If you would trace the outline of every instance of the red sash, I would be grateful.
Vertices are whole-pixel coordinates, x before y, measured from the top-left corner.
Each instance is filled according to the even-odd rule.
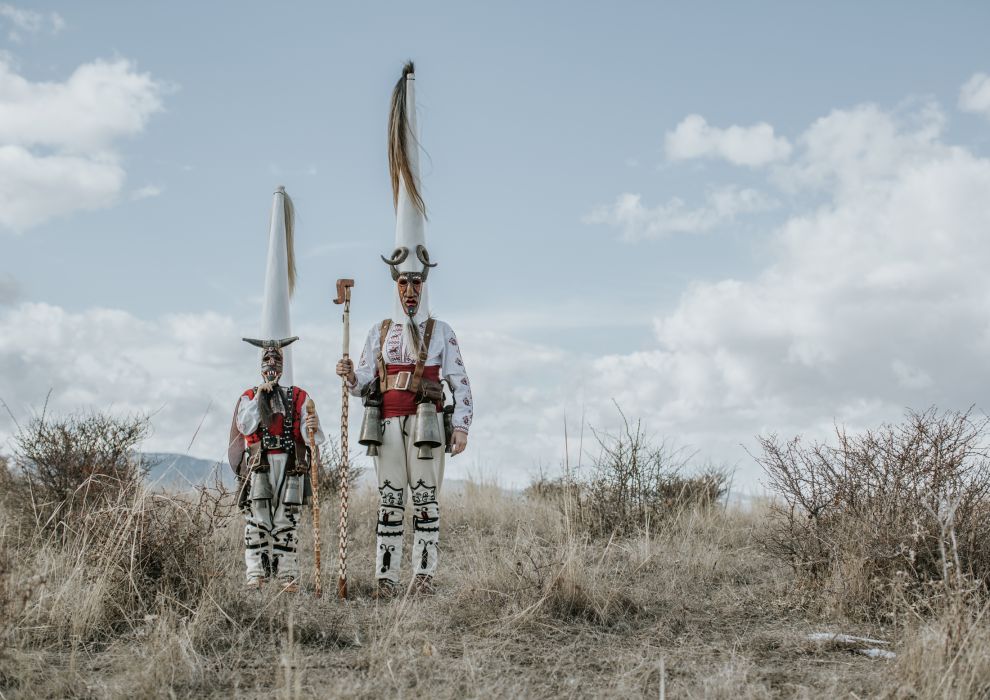
[[[416,396],[413,392],[402,390],[389,390],[383,394],[383,418],[388,418],[415,414],[417,409]],[[404,372],[412,373],[415,369],[415,364],[387,364],[387,375],[394,375]],[[440,371],[440,365],[425,366],[422,377],[439,383]],[[438,412],[443,409],[438,408]]]

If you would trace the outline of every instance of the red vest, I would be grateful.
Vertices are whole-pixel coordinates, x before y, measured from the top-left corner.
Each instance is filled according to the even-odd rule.
[[[293,437],[296,442],[303,442],[301,419],[302,408],[307,398],[307,392],[297,387],[292,387]],[[274,436],[281,436],[283,432],[283,415],[275,414],[272,419],[272,423],[268,428],[269,433]],[[251,445],[260,442],[262,436],[260,424],[258,429],[254,433],[245,436],[247,444]],[[245,391],[242,396],[252,400],[256,397],[254,388]],[[279,449],[273,449],[270,453],[278,454],[284,452]]]

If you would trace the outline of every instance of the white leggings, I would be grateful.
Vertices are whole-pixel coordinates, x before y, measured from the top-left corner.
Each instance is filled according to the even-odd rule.
[[[287,506],[282,503],[282,497],[285,487],[285,469],[287,458],[286,454],[269,454],[268,458],[270,469],[269,477],[275,494],[270,507],[264,509],[252,508],[253,503],[248,500],[248,507],[243,511],[245,518],[245,558],[247,579],[277,577],[281,579],[299,578],[296,530],[301,506]]]
[[[412,564],[416,574],[433,575],[437,566],[439,550],[440,513],[438,499],[444,471],[444,447],[432,448],[433,460],[418,460],[418,448],[412,444],[417,420],[416,415],[389,418],[384,421],[383,442],[375,462],[380,499],[379,503],[376,544],[376,577],[398,582],[402,557],[405,508],[410,502],[406,495],[411,492],[411,506],[413,514],[413,545]],[[441,436],[443,432],[442,414],[436,415]]]

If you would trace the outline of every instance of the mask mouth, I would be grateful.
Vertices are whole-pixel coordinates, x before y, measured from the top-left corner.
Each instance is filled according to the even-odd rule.
[[[282,373],[282,364],[280,355],[273,351],[269,351],[263,360],[261,368],[261,372],[263,379],[267,382],[277,382]]]

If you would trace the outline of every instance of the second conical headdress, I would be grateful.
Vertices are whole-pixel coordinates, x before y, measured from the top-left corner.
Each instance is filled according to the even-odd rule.
[[[283,347],[283,371],[281,383],[284,387],[293,385],[291,349],[286,346],[296,339],[291,335],[290,300],[294,289],[296,275],[294,249],[294,206],[284,187],[280,186],[274,191],[269,234],[260,330],[260,339],[243,339],[259,347]]]

